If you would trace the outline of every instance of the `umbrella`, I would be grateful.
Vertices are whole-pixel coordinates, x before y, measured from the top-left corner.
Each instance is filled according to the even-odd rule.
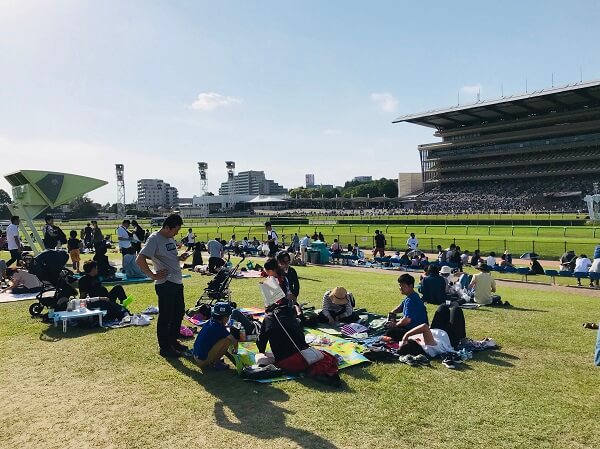
[[[532,259],[536,259],[540,256],[537,253],[533,252],[526,252],[520,256],[520,259],[530,260]]]
[[[407,254],[409,257],[420,256],[425,253],[417,249],[416,249],[408,252]]]

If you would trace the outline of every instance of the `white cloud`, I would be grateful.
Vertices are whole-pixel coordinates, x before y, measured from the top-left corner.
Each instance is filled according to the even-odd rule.
[[[229,96],[225,96],[217,93],[211,92],[207,93],[200,93],[195,101],[191,104],[191,108],[196,110],[207,111],[207,112],[222,107],[228,107],[232,105],[239,104],[243,101],[238,98]]]
[[[480,83],[475,84],[471,85],[466,85],[461,88],[461,92],[472,95],[476,95],[476,94],[480,93],[482,87]]]
[[[325,135],[337,135],[342,134],[342,130],[341,129],[333,128],[324,129],[322,133]]]
[[[387,92],[382,93],[374,93],[370,95],[371,100],[384,112],[396,112],[398,104],[398,100],[391,94]]]

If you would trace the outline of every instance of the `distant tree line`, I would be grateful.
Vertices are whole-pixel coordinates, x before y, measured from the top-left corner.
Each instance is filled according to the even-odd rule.
[[[304,188],[302,187],[291,189],[289,193],[291,197],[308,198],[312,197],[317,198],[323,197],[328,198],[343,197],[347,198],[354,197],[397,197],[398,193],[398,189],[397,180],[382,178],[381,179],[368,182],[350,181],[345,183],[344,187],[338,188],[323,188],[319,186],[312,188]]]

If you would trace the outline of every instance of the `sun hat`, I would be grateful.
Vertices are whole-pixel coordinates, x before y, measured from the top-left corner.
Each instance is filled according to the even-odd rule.
[[[339,305],[343,305],[347,303],[348,302],[347,297],[347,290],[343,287],[339,286],[335,288],[334,288],[331,292],[330,298],[333,303]]]
[[[217,302],[213,307],[211,312],[212,316],[215,316],[222,317],[231,315],[233,309],[232,308],[230,304],[226,302]]]
[[[452,270],[450,266],[446,265],[442,267],[440,271],[440,274],[451,274],[452,272]]]

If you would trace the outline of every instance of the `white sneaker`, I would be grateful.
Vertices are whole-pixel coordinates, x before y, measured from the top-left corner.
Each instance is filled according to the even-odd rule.
[[[149,306],[141,313],[146,315],[157,314],[159,313],[159,311],[158,307],[154,306]]]
[[[150,324],[150,319],[151,318],[146,315],[140,314],[135,314],[131,319],[131,324],[135,326],[145,326]]]

